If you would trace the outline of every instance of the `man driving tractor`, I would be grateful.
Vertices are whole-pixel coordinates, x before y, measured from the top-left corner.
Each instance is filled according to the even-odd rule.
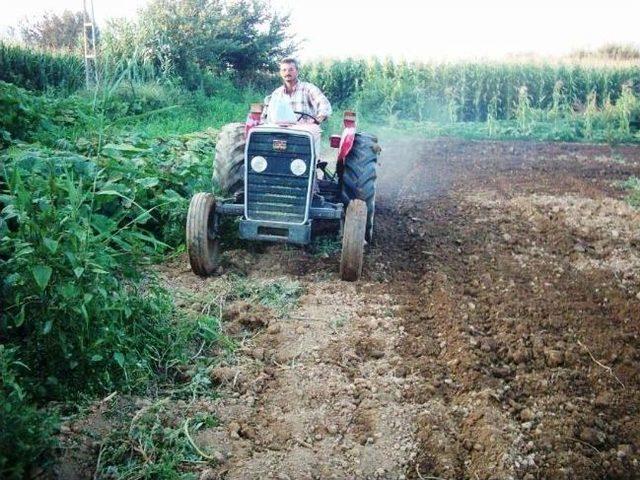
[[[333,112],[330,103],[317,86],[298,80],[298,67],[295,59],[285,58],[280,63],[280,75],[284,83],[264,101],[269,106],[265,110],[262,104],[253,104],[244,123],[235,122],[221,127],[216,144],[213,181],[221,196],[217,198],[213,192],[198,192],[192,198],[187,216],[186,235],[189,260],[194,273],[203,277],[215,273],[219,268],[222,227],[221,219],[226,216],[239,217],[238,234],[241,239],[308,245],[312,239],[312,224],[321,221],[330,224],[342,239],[342,251],[340,261],[340,277],[349,281],[357,280],[362,272],[364,245],[372,239],[375,208],[375,183],[379,148],[376,136],[356,131],[356,112],[345,110],[341,135],[332,135],[329,144],[338,150],[334,172],[326,168],[328,162],[320,160],[320,125]]]
[[[270,117],[274,116],[273,107],[281,102],[285,102],[289,104],[294,112],[300,112],[303,114],[297,123],[307,123],[319,125],[331,115],[332,109],[329,101],[318,87],[308,82],[302,82],[298,80],[298,65],[296,60],[292,58],[284,58],[280,63],[280,68],[279,72],[284,84],[274,90],[272,94],[265,99],[265,103],[267,107],[263,110],[262,117],[263,122],[270,123],[275,123],[276,119]],[[321,134],[318,127],[317,135]]]

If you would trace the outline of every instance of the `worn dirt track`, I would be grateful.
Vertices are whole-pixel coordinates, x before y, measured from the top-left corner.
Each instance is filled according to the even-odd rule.
[[[248,479],[363,478],[640,478],[640,326],[640,214],[625,204],[616,182],[640,173],[640,148],[557,144],[438,141],[383,144],[376,218],[376,241],[367,254],[364,278],[356,284],[338,281],[338,255],[324,256],[286,246],[269,246],[261,255],[239,250],[228,253],[228,270],[239,269],[255,279],[284,277],[298,280],[306,290],[297,309],[284,317],[269,314],[262,306],[239,304],[229,306],[225,314],[228,327],[259,325],[244,342],[235,360],[212,373],[223,394],[213,405],[221,426],[200,432],[195,441],[206,451],[217,451],[223,461],[201,473],[201,478]],[[207,290],[210,280],[197,280],[180,264],[169,270],[167,281],[179,289]]]

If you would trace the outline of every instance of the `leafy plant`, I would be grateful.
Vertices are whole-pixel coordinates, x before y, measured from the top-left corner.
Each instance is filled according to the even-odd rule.
[[[22,373],[29,374],[27,366],[17,359],[17,348],[7,348],[0,343],[0,477],[10,479],[17,479],[24,478],[31,472],[32,468],[44,465],[52,447],[55,443],[52,435],[57,423],[56,417],[34,407],[30,402],[30,397],[23,387]]]
[[[40,152],[27,152],[22,155],[4,157],[2,166],[4,183],[0,224],[0,255],[2,259],[2,299],[4,307],[0,317],[0,340],[20,345],[24,362],[29,366],[36,396],[44,398],[64,398],[69,392],[111,388],[120,385],[133,390],[161,369],[159,358],[181,354],[187,342],[175,325],[175,312],[170,297],[151,282],[136,286],[140,278],[138,266],[141,260],[161,251],[166,246],[153,235],[165,231],[159,226],[150,226],[158,204],[147,208],[139,203],[155,203],[158,193],[167,207],[185,201],[177,192],[162,193],[158,177],[137,178],[133,171],[115,167],[108,159],[102,167],[79,155],[44,155]]]

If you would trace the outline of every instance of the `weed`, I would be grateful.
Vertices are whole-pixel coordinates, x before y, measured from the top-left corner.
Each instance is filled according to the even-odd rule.
[[[194,434],[202,429],[214,427],[219,423],[214,416],[206,412],[193,413],[184,402],[177,402],[168,397],[164,397],[153,402],[135,412],[128,421],[128,427],[117,428],[106,438],[101,447],[100,461],[96,473],[105,478],[118,478],[137,479],[148,478],[179,479],[196,478],[195,467],[210,462],[215,458],[197,445],[193,438]]]
[[[316,257],[328,258],[336,255],[340,253],[341,249],[341,240],[335,237],[323,235],[315,237],[310,247],[310,249]]]
[[[628,190],[627,200],[629,204],[635,207],[640,208],[640,178],[633,176],[623,183],[622,187]]]
[[[235,275],[229,275],[216,280],[207,293],[196,298],[191,296],[189,301],[202,305],[201,313],[208,315],[220,314],[226,305],[237,300],[242,300],[252,303],[259,303],[272,309],[280,315],[286,314],[297,302],[303,290],[299,283],[285,278],[264,280],[253,280],[243,276]]]
[[[332,320],[331,325],[333,331],[336,332],[345,325],[346,321],[348,320],[348,316],[346,314],[342,313],[336,317]]]

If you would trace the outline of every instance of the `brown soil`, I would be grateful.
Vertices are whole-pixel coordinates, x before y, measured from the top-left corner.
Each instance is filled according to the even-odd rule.
[[[377,205],[375,244],[367,251],[363,280],[346,284],[338,279],[339,254],[324,258],[293,247],[269,246],[264,253],[230,252],[228,263],[257,279],[284,276],[298,281],[306,288],[299,307],[284,318],[246,302],[227,307],[226,315],[234,329],[250,332],[235,360],[211,372],[222,395],[212,404],[221,426],[200,432],[194,440],[203,451],[216,452],[222,461],[202,472],[201,478],[353,479],[640,478],[640,213],[626,205],[616,182],[640,173],[640,148],[558,144],[440,141],[383,144]],[[182,261],[166,271],[167,280],[176,287],[199,293],[213,287],[215,280],[195,280]]]

